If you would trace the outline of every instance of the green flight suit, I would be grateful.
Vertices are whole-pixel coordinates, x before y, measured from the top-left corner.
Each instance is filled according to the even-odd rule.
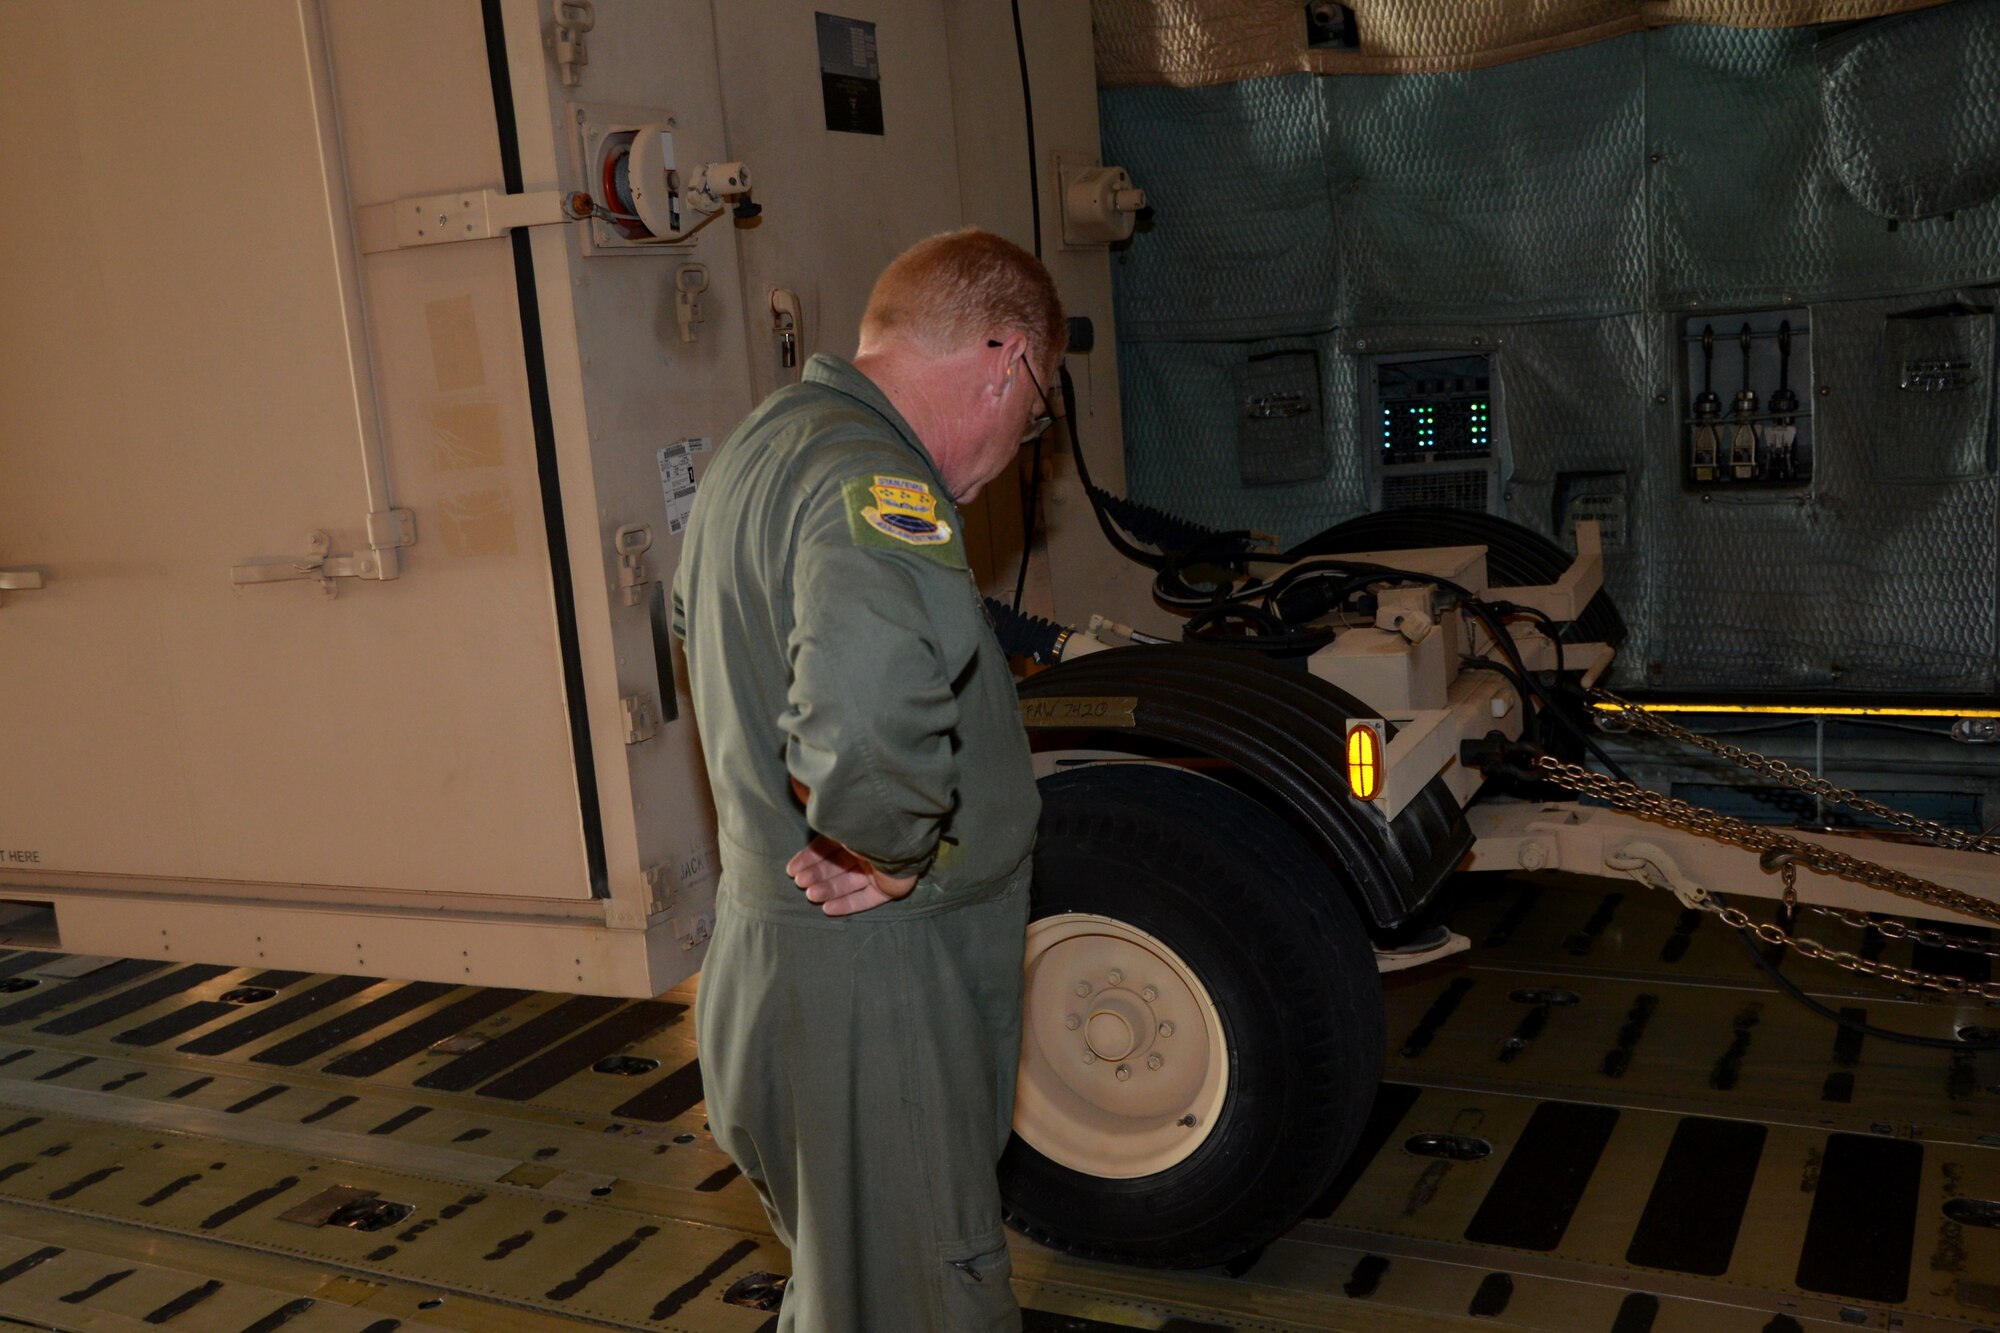
[[[927,452],[881,391],[843,359],[814,356],[799,383],[773,394],[727,439],[703,477],[680,560],[674,599],[719,824],[722,880],[697,1002],[698,1037],[711,1130],[756,1187],[794,1262],[779,1328],[817,1333],[954,1333],[1018,1328],[994,1167],[1009,1135],[1018,1052],[1027,889],[1039,801],[1008,663],[991,632],[965,558],[959,517]],[[819,832],[895,874],[921,873],[909,897],[845,918],[830,918],[804,897],[783,868]],[[803,811],[789,789],[794,776],[812,792]]]

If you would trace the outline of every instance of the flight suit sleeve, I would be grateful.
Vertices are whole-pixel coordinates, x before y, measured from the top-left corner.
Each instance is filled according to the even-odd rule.
[[[864,494],[852,480],[827,484],[806,507],[795,550],[788,706],[780,721],[790,774],[811,791],[807,812],[809,825],[892,874],[920,873],[935,857],[943,826],[957,803],[958,776],[954,735],[960,716],[951,682],[966,665],[937,632],[932,613],[942,580],[964,582],[963,548],[949,526],[941,523],[948,541],[925,544],[863,526]]]

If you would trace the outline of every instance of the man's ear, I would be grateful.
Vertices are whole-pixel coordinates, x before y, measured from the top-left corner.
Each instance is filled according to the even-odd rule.
[[[986,338],[987,365],[989,386],[997,396],[1004,395],[1011,384],[1012,378],[1020,373],[1021,360],[1026,353],[1026,336],[1019,331],[1004,332],[996,331]]]

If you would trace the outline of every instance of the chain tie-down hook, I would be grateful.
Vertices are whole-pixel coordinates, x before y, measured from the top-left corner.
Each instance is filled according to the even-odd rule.
[[[2000,904],[1814,843],[1808,843],[1564,761],[1543,753],[1533,763],[1540,775],[1580,795],[1597,798],[1617,809],[1757,853],[1764,868],[1784,873],[1788,909],[1796,903],[1794,862],[1803,861],[1815,871],[1930,904],[1962,915],[2000,923]],[[1718,916],[1733,929],[1748,930],[1767,945],[1792,948],[1801,955],[1898,985],[1918,987],[2000,1003],[2000,981],[1974,981],[1863,958],[1792,933],[1774,922],[1758,923],[1736,908],[1705,899],[1690,901],[1683,902]],[[1877,925],[1873,920],[1840,918],[1862,928]],[[1905,928],[1893,933],[1917,937],[1919,932]]]
[[[1777,872],[1781,875],[1783,884],[1780,926],[1789,933],[1793,929],[1798,907],[1796,883],[1796,869],[1797,853],[1780,845],[1765,849],[1759,859],[1760,867],[1767,873]]]

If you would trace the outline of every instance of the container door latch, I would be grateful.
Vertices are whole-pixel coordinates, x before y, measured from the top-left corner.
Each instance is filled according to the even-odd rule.
[[[384,581],[398,578],[402,571],[398,549],[416,544],[416,530],[413,510],[391,509],[367,516],[368,546],[352,554],[332,554],[330,534],[318,529],[308,535],[308,553],[302,555],[249,557],[231,565],[231,581],[238,586],[297,580],[315,580],[328,599],[337,595],[337,579],[350,578]]]

